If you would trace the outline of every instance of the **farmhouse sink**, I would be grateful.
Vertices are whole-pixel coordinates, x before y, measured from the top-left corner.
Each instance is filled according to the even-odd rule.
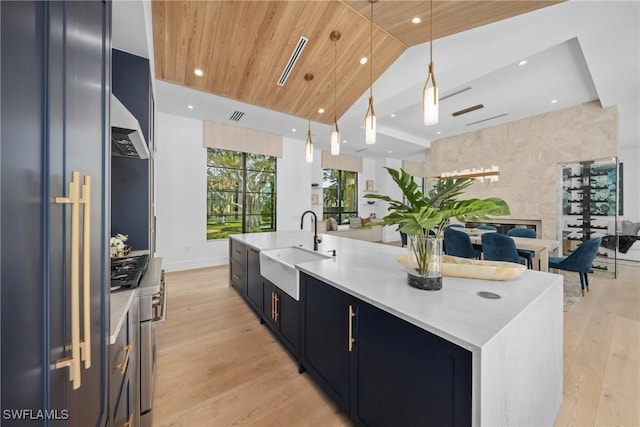
[[[260,271],[262,276],[270,281],[297,301],[299,298],[299,276],[295,266],[302,263],[331,259],[331,257],[298,247],[294,247],[264,250],[260,252]]]

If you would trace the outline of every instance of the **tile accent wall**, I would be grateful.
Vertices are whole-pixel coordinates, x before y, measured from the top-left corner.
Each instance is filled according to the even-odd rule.
[[[441,140],[433,141],[425,156],[425,176],[438,176],[443,172],[476,168],[489,168],[492,164],[500,167],[500,178],[498,183],[476,182],[465,192],[465,198],[476,197],[480,198],[501,197],[509,204],[511,211],[509,218],[540,220],[543,228],[537,232],[543,239],[556,239],[557,201],[557,165],[561,163],[617,156],[618,124],[618,113],[616,107],[602,108],[598,100],[585,104]]]

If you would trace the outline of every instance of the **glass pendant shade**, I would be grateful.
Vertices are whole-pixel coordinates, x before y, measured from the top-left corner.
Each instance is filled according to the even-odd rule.
[[[424,125],[433,125],[437,124],[439,119],[438,98],[438,89],[432,85],[429,85],[424,88],[423,99]]]
[[[313,163],[313,143],[311,137],[311,132],[309,129],[307,139],[305,143],[305,159],[306,163]]]
[[[376,144],[376,120],[375,113],[373,107],[373,99],[371,96],[369,99],[369,108],[366,115],[365,120],[365,144]]]
[[[331,132],[330,141],[331,151],[331,155],[339,155],[340,153],[340,135],[336,120],[334,118],[334,125]]]

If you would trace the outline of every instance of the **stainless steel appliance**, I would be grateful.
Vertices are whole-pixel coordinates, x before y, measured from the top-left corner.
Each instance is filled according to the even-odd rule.
[[[111,282],[111,292],[115,291],[129,289],[138,287],[142,277],[146,269],[148,261],[148,254],[142,254],[140,255],[135,255],[122,258],[111,258],[111,272],[110,276]]]
[[[153,390],[157,350],[157,326],[165,322],[166,318],[167,296],[165,287],[164,272],[162,268],[162,258],[153,258],[149,260],[146,272],[142,278],[138,291],[139,301],[140,325],[140,424],[143,427],[152,426]]]

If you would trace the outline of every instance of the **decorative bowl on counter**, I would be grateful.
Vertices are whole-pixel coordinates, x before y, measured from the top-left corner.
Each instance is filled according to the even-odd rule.
[[[469,259],[443,255],[441,270],[444,276],[502,281],[512,279],[517,277],[527,269],[526,266],[514,263],[498,261],[492,261]],[[415,260],[411,260],[409,255],[396,255],[396,260],[405,268],[415,268]]]

